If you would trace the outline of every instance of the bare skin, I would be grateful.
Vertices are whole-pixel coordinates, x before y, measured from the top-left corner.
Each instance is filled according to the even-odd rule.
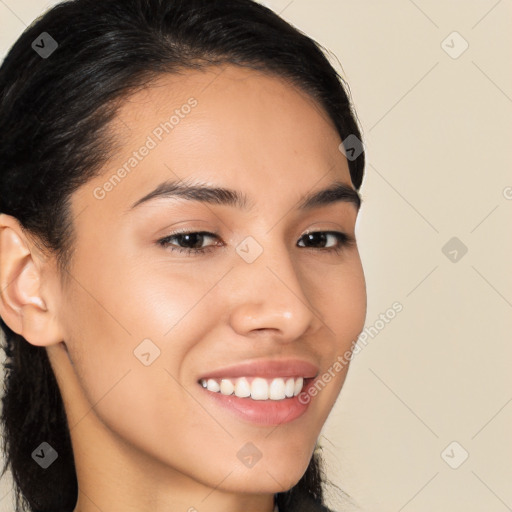
[[[272,427],[252,424],[209,402],[197,379],[207,371],[250,360],[295,357],[313,362],[323,375],[351,345],[363,328],[366,314],[365,279],[356,243],[340,248],[340,253],[328,249],[340,244],[335,236],[307,243],[306,232],[342,232],[355,238],[356,206],[343,200],[301,212],[298,207],[301,197],[340,182],[353,188],[346,158],[338,149],[341,139],[327,116],[313,99],[280,78],[233,66],[161,77],[157,85],[138,92],[123,104],[112,127],[123,146],[96,177],[72,195],[72,215],[77,238],[67,280],[62,282],[52,254],[44,254],[13,217],[0,214],[0,313],[8,325],[35,346],[45,346],[60,387],[68,416],[80,490],[75,512],[180,512],[272,512],[273,494],[293,487],[306,470],[320,432],[343,386],[348,364],[313,398],[306,413],[293,421]],[[252,209],[161,196],[131,209],[131,205],[168,179],[232,188],[246,195]],[[209,252],[185,254],[170,249],[192,247],[182,238],[175,238],[165,247],[157,243],[177,229],[218,234],[204,239],[194,247],[209,247]],[[112,186],[104,185],[152,135],[156,145]],[[252,263],[245,261],[235,249],[249,235],[264,250]],[[133,352],[147,338],[161,351],[150,365],[143,365]],[[194,97],[197,105],[179,110],[179,122],[158,140],[153,130]],[[263,457],[250,469],[236,455],[249,441],[259,449]]]

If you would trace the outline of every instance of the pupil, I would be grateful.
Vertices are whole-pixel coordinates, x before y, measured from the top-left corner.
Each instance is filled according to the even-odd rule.
[[[326,236],[326,234],[321,232],[316,232],[318,233],[311,233],[305,236],[307,236],[309,240],[310,241],[314,241],[314,239],[315,237],[320,238],[322,242],[325,242]]]
[[[198,234],[189,234],[185,235],[182,235],[188,239],[190,239],[190,237],[194,237],[199,238],[199,242],[198,246],[201,247],[201,239],[202,235]],[[195,246],[198,245],[193,243],[192,245],[195,247],[192,248],[196,248]]]

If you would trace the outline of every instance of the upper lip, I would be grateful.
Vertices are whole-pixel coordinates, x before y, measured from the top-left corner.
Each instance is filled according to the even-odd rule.
[[[305,360],[294,358],[288,358],[286,359],[272,360],[266,359],[254,360],[213,370],[199,377],[199,380],[213,378],[234,378],[248,376],[257,376],[266,378],[285,377],[299,377],[310,378],[315,377],[318,373],[318,366],[311,362]]]

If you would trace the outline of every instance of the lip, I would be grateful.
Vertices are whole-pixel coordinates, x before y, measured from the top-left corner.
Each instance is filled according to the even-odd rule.
[[[315,384],[316,378],[309,378],[304,381],[304,386],[302,392],[292,398],[288,398],[281,400],[264,400],[260,401],[254,400],[248,397],[242,398],[232,395],[225,395],[218,393],[209,391],[201,386],[199,393],[214,406],[223,409],[245,423],[262,427],[267,427],[281,425],[291,423],[306,414],[310,406],[311,398],[309,391]],[[299,399],[303,393],[310,398],[307,401]]]
[[[208,379],[248,377],[261,377],[266,378],[289,377],[296,377],[313,378],[317,376],[319,371],[318,366],[311,362],[305,360],[294,358],[285,358],[287,359],[272,360],[266,359],[254,360],[213,370],[198,377],[198,382],[202,379]]]

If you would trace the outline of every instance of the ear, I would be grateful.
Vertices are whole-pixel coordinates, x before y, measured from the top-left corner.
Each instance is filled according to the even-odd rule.
[[[30,343],[37,346],[48,346],[59,342],[63,339],[56,308],[58,297],[54,296],[58,289],[47,281],[57,277],[52,263],[37,246],[35,242],[29,238],[16,218],[5,214],[0,214],[0,315],[9,328],[22,336]]]

